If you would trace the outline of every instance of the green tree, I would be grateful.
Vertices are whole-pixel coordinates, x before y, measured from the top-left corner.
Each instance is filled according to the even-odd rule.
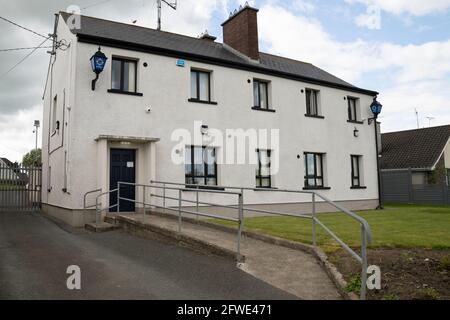
[[[22,165],[25,166],[41,166],[42,164],[42,154],[41,149],[37,148],[39,149],[34,149],[29,152],[23,156]]]

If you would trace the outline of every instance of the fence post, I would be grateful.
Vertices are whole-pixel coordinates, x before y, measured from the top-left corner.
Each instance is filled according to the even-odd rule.
[[[179,192],[178,211],[178,231],[180,234],[181,230],[181,221],[182,223],[181,219],[182,219],[181,215],[182,195],[182,191],[180,188]]]
[[[367,254],[366,250],[367,242],[366,231],[364,225],[361,225],[361,262],[362,266],[361,279],[360,300],[364,300],[366,299],[366,295],[367,269]]]
[[[118,182],[117,185],[117,214],[120,214],[120,182]]]
[[[199,213],[199,192],[197,187],[196,194],[196,212]],[[198,213],[196,216],[196,217],[198,221],[199,216]]]
[[[442,185],[442,191],[443,199],[442,204],[445,205],[448,203],[448,188],[445,180],[444,182],[443,180]]]
[[[407,172],[408,174],[408,185],[409,201],[407,202],[412,203],[416,202],[414,200],[413,186],[412,181],[412,169],[410,168],[409,167]]]
[[[100,224],[99,223],[99,214],[98,201],[98,197],[96,197],[96,225]]]
[[[315,248],[316,244],[316,206],[315,197],[315,193],[312,193],[312,239],[313,245]]]
[[[238,196],[238,204],[239,216],[239,220],[237,240],[237,250],[238,258],[239,260],[241,255],[240,252],[241,237],[242,235],[243,222],[244,218],[243,217],[243,193],[240,193]]]
[[[163,183],[163,212],[166,213],[166,185],[167,184]]]
[[[142,200],[143,206],[143,221],[145,221],[146,211],[145,196],[146,187],[144,184],[143,189],[143,202]]]

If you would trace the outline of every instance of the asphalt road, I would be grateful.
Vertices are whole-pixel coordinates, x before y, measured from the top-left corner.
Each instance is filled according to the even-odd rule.
[[[135,237],[119,230],[105,233],[92,233],[58,224],[38,214],[18,213],[0,213],[0,299],[294,299],[294,297],[259,280],[236,268],[233,262],[219,257],[206,255],[181,247],[160,241]],[[69,276],[66,272],[68,265],[78,265],[81,269],[81,290],[68,290],[66,283]]]

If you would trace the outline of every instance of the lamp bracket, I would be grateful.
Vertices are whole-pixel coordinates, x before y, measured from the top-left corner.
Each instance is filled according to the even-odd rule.
[[[92,84],[91,85],[92,91],[95,91],[95,85],[99,77],[99,75],[97,72],[96,75],[95,79],[92,80]]]

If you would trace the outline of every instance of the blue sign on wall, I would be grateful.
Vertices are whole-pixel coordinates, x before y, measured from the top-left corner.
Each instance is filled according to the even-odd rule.
[[[183,59],[179,59],[176,61],[176,65],[180,67],[184,67],[185,65],[185,61]]]

